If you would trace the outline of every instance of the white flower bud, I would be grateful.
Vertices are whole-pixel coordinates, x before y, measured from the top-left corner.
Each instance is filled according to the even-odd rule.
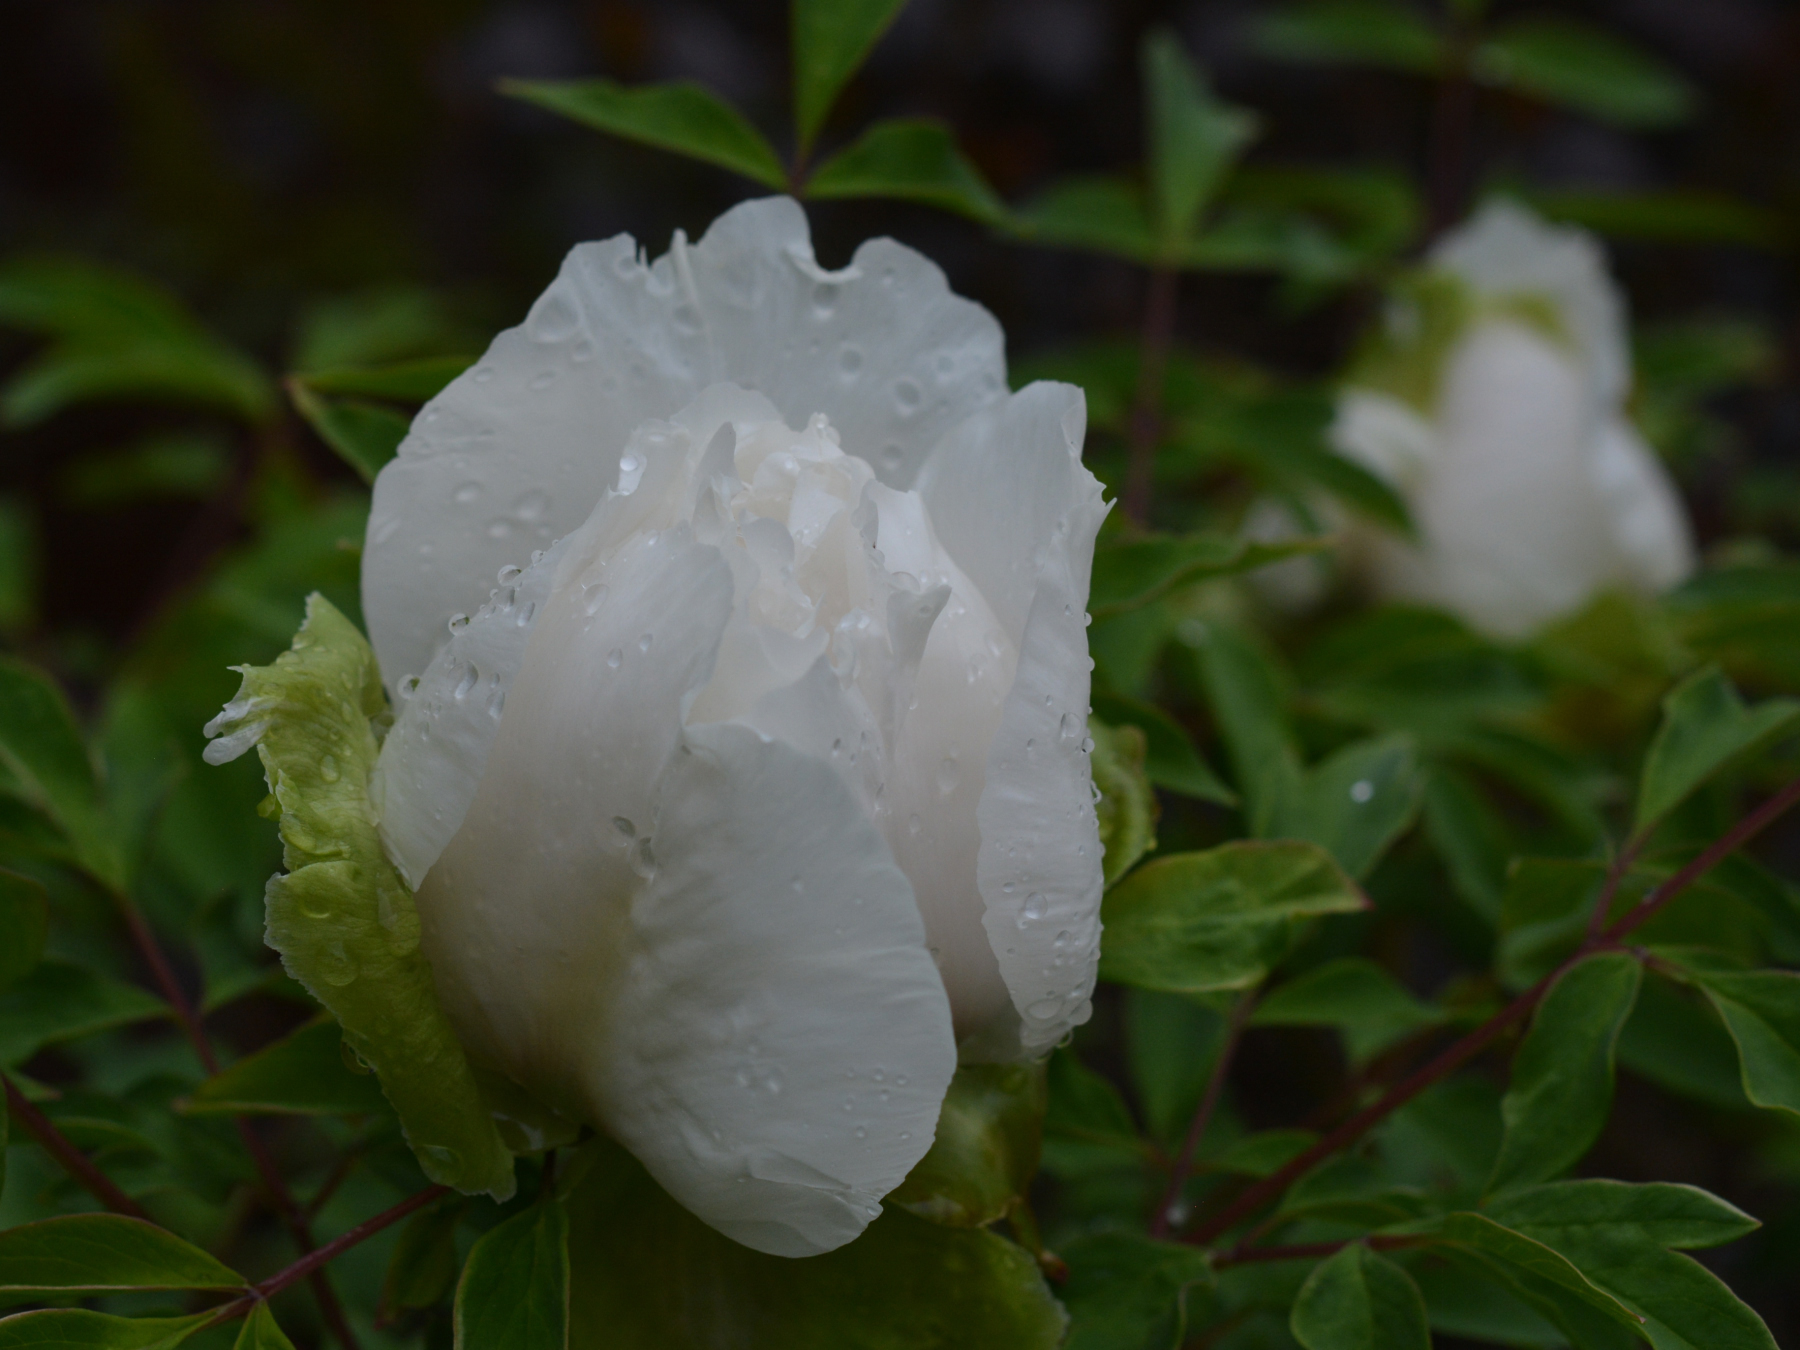
[[[1623,411],[1630,371],[1622,302],[1595,241],[1575,229],[1548,226],[1517,205],[1491,204],[1436,246],[1430,263],[1463,286],[1470,310],[1446,351],[1419,346],[1419,360],[1434,364],[1428,378],[1412,382],[1432,390],[1422,403],[1395,390],[1351,383],[1341,395],[1331,437],[1336,448],[1392,482],[1408,501],[1421,539],[1416,547],[1385,537],[1371,543],[1373,581],[1383,595],[1444,605],[1487,633],[1516,637],[1575,609],[1609,586],[1652,593],[1684,578],[1693,563],[1690,531],[1674,487]]]
[[[1079,458],[1085,411],[1078,389],[1042,383],[1008,395],[999,328],[984,310],[951,294],[932,263],[887,239],[868,242],[840,273],[816,265],[799,206],[781,199],[744,204],[649,267],[629,237],[578,247],[530,315],[425,409],[376,486],[364,561],[364,613],[399,713],[375,775],[384,846],[413,886],[440,998],[474,1062],[626,1143],[674,1197],[721,1231],[763,1251],[802,1256],[850,1241],[928,1148],[957,1055],[1040,1055],[1088,1015],[1099,941],[1100,853],[1085,744],[1088,667],[1084,617],[1092,544],[1106,506]]]

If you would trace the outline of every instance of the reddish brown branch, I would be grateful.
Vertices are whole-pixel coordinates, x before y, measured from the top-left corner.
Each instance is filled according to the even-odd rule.
[[[117,1213],[149,1221],[148,1213],[108,1177],[33,1104],[25,1098],[10,1078],[4,1078],[6,1101],[12,1116],[20,1122],[69,1175],[109,1209]]]
[[[1166,1237],[1175,1221],[1174,1210],[1179,1203],[1201,1141],[1219,1100],[1247,1018],[1255,1002],[1254,995],[1241,998],[1231,1011],[1223,1039],[1200,1101],[1173,1165],[1169,1183],[1150,1225],[1151,1236],[1158,1238]]]
[[[1281,1195],[1296,1180],[1326,1158],[1353,1143],[1377,1123],[1474,1057],[1514,1024],[1528,1017],[1551,986],[1570,968],[1596,951],[1618,946],[1622,939],[1653,917],[1688,886],[1761,831],[1800,800],[1800,779],[1796,779],[1763,803],[1679,871],[1656,888],[1616,924],[1587,939],[1576,953],[1479,1027],[1455,1043],[1370,1105],[1342,1123],[1270,1176],[1249,1187],[1188,1240],[1200,1245],[1210,1243]]]

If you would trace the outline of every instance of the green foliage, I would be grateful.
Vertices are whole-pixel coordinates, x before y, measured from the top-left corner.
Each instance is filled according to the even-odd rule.
[[[143,1220],[112,1214],[90,1214],[57,1218],[0,1231],[0,1292],[99,1292],[139,1289],[162,1290],[243,1288],[247,1281],[203,1251]]]
[[[1327,1026],[1343,1031],[1352,1059],[1361,1060],[1399,1037],[1443,1022],[1444,1014],[1416,998],[1382,968],[1364,957],[1346,957],[1327,962],[1274,988],[1259,1000],[1249,1019],[1251,1025],[1282,1026]]]
[[[1788,971],[1733,972],[1697,970],[1692,973],[1722,1017],[1738,1049],[1745,1095],[1758,1105],[1800,1113],[1800,976]]]
[[[1206,763],[1183,728],[1154,704],[1097,691],[1093,700],[1094,714],[1113,727],[1135,727],[1144,737],[1143,772],[1151,784],[1167,790],[1225,806],[1236,805],[1237,798]]]
[[[1431,1350],[1423,1298],[1405,1270],[1358,1243],[1352,1243],[1318,1266],[1308,1278],[1294,1304],[1291,1324],[1294,1337],[1308,1350]]]
[[[1006,208],[981,173],[959,149],[948,126],[930,119],[890,119],[873,124],[859,139],[819,166],[807,180],[804,194],[810,199],[880,197],[924,203],[988,224],[999,224],[1006,218]]]
[[[1144,733],[1134,725],[1112,728],[1090,720],[1089,729],[1095,747],[1090,755],[1094,782],[1101,795],[1096,806],[1101,844],[1104,851],[1104,878],[1108,886],[1123,876],[1144,854],[1155,849],[1154,827],[1159,810],[1145,770],[1147,743]]]
[[[1541,1002],[1514,1061],[1511,1086],[1501,1106],[1507,1130],[1489,1184],[1494,1191],[1545,1180],[1562,1172],[1585,1154],[1605,1124],[1612,1102],[1615,1050],[1620,1033],[1636,1001],[1643,970],[1634,956],[1623,953],[1604,953],[1587,958],[1564,973]]]
[[[293,1350],[292,1343],[277,1323],[267,1302],[258,1302],[246,1317],[233,1350]]]
[[[1693,89],[1670,68],[1605,31],[1567,19],[1546,16],[1516,19],[1495,31],[1476,51],[1471,68],[1482,82],[1579,110],[1604,121],[1627,127],[1663,127],[1687,120],[1695,106]]]
[[[1747,710],[1733,687],[1717,667],[1706,668],[1685,679],[1671,691],[1664,702],[1664,721],[1650,745],[1642,772],[1634,827],[1639,833],[1649,829],[1728,763],[1794,727],[1800,719],[1800,699],[1772,699]]]
[[[1062,1249],[1070,1274],[1058,1291],[1073,1320],[1066,1350],[1180,1350],[1192,1326],[1189,1303],[1203,1297],[1213,1277],[1205,1256],[1193,1248],[1122,1232],[1084,1236]]]
[[[43,961],[0,993],[0,1064],[20,1064],[45,1046],[73,1040],[101,1031],[168,1015],[168,1006],[142,990],[75,963],[51,959]]]
[[[9,790],[43,813],[67,840],[72,860],[104,884],[117,885],[123,880],[123,865],[102,809],[99,777],[69,706],[59,687],[45,673],[16,660],[0,659],[0,760],[10,776]]]
[[[699,84],[684,82],[629,88],[605,79],[573,81],[502,81],[501,91],[603,132],[715,164],[778,191],[786,186],[786,174],[779,159],[764,137],[735,109]]]
[[[1152,224],[1160,253],[1174,253],[1192,235],[1234,161],[1257,133],[1253,116],[1216,99],[1184,52],[1178,38],[1167,30],[1151,34],[1145,41],[1142,58],[1146,98],[1149,148],[1147,158]]]
[[[31,878],[0,869],[0,990],[29,974],[43,954],[48,935],[48,905],[45,887]]]
[[[172,1318],[127,1318],[81,1309],[57,1308],[21,1313],[0,1320],[0,1350],[172,1350],[208,1324],[208,1313]]]
[[[875,1350],[908,1350],[921,1345],[1003,1345],[1024,1350],[1052,1350],[1062,1342],[1067,1321],[1028,1251],[988,1230],[939,1225],[890,1205],[859,1239],[831,1253],[799,1260],[757,1254],[722,1237],[667,1198],[631,1157],[605,1140],[586,1145],[585,1173],[568,1197],[572,1345],[605,1344],[623,1350],[679,1350],[715,1344],[727,1331],[749,1350],[834,1350],[849,1343]],[[670,1269],[685,1272],[680,1281],[667,1278]]]
[[[548,1199],[508,1219],[485,1234],[470,1253],[457,1288],[455,1306],[455,1345],[461,1350],[562,1350],[570,1344],[570,1290],[569,1217],[562,1203]]]
[[[802,157],[808,152],[838,95],[902,8],[906,0],[792,0],[793,107],[797,142]]]
[[[467,1207],[461,1200],[431,1205],[412,1217],[400,1232],[383,1277],[378,1316],[380,1323],[391,1323],[405,1313],[430,1309],[441,1303],[455,1288],[460,1270],[456,1240],[457,1230]]]
[[[367,1114],[382,1111],[385,1101],[378,1083],[366,1070],[353,1072],[340,1029],[334,1019],[324,1018],[308,1024],[236,1063],[225,1071],[207,1080],[187,1100],[184,1109],[191,1114]]]
[[[70,406],[98,399],[138,398],[211,408],[257,424],[274,412],[273,391],[265,374],[252,360],[207,330],[167,291],[129,272],[76,258],[25,256],[0,266],[0,324],[49,335],[53,343],[0,388],[0,418],[14,428],[33,425]]]
[[[1439,72],[1444,60],[1443,40],[1411,7],[1389,0],[1310,0],[1266,16],[1254,30],[1258,47],[1267,54],[1282,59],[1311,62],[1368,64],[1409,73],[1431,75]]]
[[[1198,533],[1189,535],[1116,538],[1105,541],[1096,549],[1089,609],[1097,619],[1144,606],[1174,588],[1208,578],[1227,576],[1251,571],[1277,561],[1319,551],[1321,546],[1317,541],[1300,540],[1268,545],[1237,536]]]
[[[933,1222],[959,1227],[983,1227],[1007,1216],[1022,1202],[1038,1165],[1047,1089],[1044,1066],[973,1064],[959,1066],[941,1111],[932,1147],[888,1201]]]
[[[244,684],[214,729],[256,746],[279,810],[286,873],[270,880],[267,893],[268,939],[288,968],[338,1019],[350,1047],[372,1066],[428,1176],[467,1191],[513,1192],[512,1160],[487,1112],[462,1050],[438,1005],[430,969],[419,947],[419,922],[410,893],[381,850],[366,793],[377,746],[370,723],[388,715],[373,655],[362,635],[322,596],[314,595],[292,649],[267,667],[243,667]]]
[[[1101,977],[1142,989],[1200,993],[1249,988],[1260,981],[1289,948],[1311,918],[1360,910],[1368,902],[1328,854],[1314,845],[1287,841],[1237,841],[1209,851],[1168,856],[1144,865],[1108,893],[1102,911],[1108,935],[1101,957]]]

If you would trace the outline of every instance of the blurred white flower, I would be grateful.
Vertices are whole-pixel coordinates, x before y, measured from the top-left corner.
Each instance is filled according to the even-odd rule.
[[[1431,253],[1425,304],[1402,298],[1391,308],[1373,359],[1354,372],[1340,397],[1330,439],[1337,449],[1393,483],[1408,502],[1420,536],[1417,546],[1386,536],[1367,539],[1364,562],[1380,594],[1446,606],[1485,632],[1519,636],[1613,586],[1651,594],[1681,580],[1694,565],[1691,536],[1683,508],[1664,470],[1624,413],[1630,373],[1623,302],[1597,242],[1577,229],[1549,226],[1518,205],[1498,201],[1443,239]]]
[[[1079,459],[1086,413],[1079,389],[1042,383],[1008,394],[1001,331],[987,311],[950,293],[933,263],[888,239],[867,242],[841,272],[817,265],[799,206],[777,198],[740,206],[650,266],[629,236],[577,247],[526,318],[424,410],[375,487],[363,568],[364,614],[398,713],[375,774],[382,840],[416,896],[439,996],[472,1058],[568,1116],[596,1123],[631,1148],[670,1193],[716,1229],[763,1251],[802,1256],[850,1241],[929,1147],[960,1044],[965,1058],[1041,1055],[1088,1015],[1098,947],[1101,864],[1086,737],[1089,677],[1084,608],[1102,495]]]

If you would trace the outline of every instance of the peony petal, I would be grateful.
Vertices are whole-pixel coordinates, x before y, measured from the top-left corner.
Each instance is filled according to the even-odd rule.
[[[618,967],[631,896],[641,888],[654,844],[657,782],[678,747],[684,705],[708,677],[731,603],[732,576],[716,548],[693,542],[685,528],[635,536],[600,566],[575,571],[540,611],[473,801],[462,826],[424,880],[417,897],[424,937],[446,1011],[478,1065],[505,1073],[553,1108],[576,1118],[591,1118],[591,1103],[573,1096],[568,1085],[586,1059],[604,1010],[606,983]],[[604,574],[610,593],[598,606],[584,583]]]
[[[1686,513],[1666,470],[1634,427],[1622,417],[1611,419],[1602,429],[1595,448],[1595,473],[1620,559],[1621,581],[1642,592],[1654,594],[1683,580],[1694,568],[1694,545]]]
[[[851,1241],[880,1211],[879,1202],[927,1151],[956,1057],[947,1000],[924,946],[924,931],[907,882],[862,809],[828,765],[738,725],[695,727],[663,783],[657,820],[658,871],[633,907],[618,959],[620,985],[608,1011],[606,1043],[587,1070],[607,1125],[676,1199],[721,1232],[757,1250],[784,1256],[814,1255]]]
[[[1577,227],[1550,225],[1521,205],[1503,199],[1487,203],[1467,223],[1445,235],[1431,253],[1432,262],[1453,272],[1487,297],[1534,295],[1551,300],[1572,339],[1600,399],[1612,404],[1623,398],[1629,387],[1631,370],[1623,300],[1608,271],[1604,249],[1594,237]]]
[[[989,1039],[979,1053],[1044,1053],[1089,1016],[1098,954],[1102,870],[1086,728],[1090,685],[1085,611],[1095,535],[1107,511],[1098,482],[1075,462],[1062,477],[1068,495],[1036,553],[1037,587],[1025,619],[1016,675],[987,761],[986,782],[977,813],[981,837],[977,882],[985,905],[984,924],[1019,1019],[1014,1046]]]
[[[1039,585],[1038,553],[1073,504],[1097,490],[1096,481],[1080,462],[1085,426],[1085,395],[1076,385],[1039,381],[980,411],[950,431],[932,451],[920,473],[918,488],[939,541],[979,590],[1016,644]]]
[[[388,687],[425,668],[446,639],[444,624],[454,612],[474,613],[502,565],[520,565],[585,519],[606,487],[616,483],[621,452],[637,424],[671,416],[706,385],[727,380],[764,392],[793,426],[822,411],[841,432],[845,448],[866,458],[886,483],[908,486],[930,446],[966,415],[1005,392],[1003,337],[991,314],[950,292],[936,264],[889,239],[865,242],[847,269],[827,273],[813,257],[805,216],[796,202],[778,197],[742,204],[719,218],[697,245],[677,234],[670,253],[647,267],[629,235],[578,246],[520,327],[499,334],[481,361],[424,408],[399,454],[377,478],[364,555],[363,607]]]

